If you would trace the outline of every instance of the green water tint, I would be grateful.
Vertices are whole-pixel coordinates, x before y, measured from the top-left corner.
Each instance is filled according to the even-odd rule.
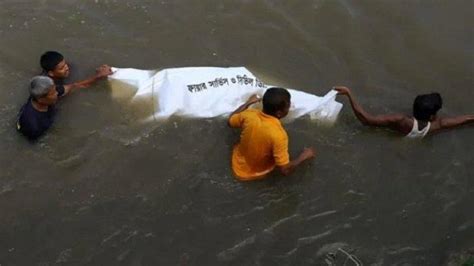
[[[464,266],[474,266],[474,257],[472,256],[471,256],[461,265]]]

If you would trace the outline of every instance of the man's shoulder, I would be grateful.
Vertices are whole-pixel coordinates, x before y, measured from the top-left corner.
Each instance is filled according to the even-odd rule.
[[[288,139],[288,135],[285,129],[281,123],[271,123],[270,125],[271,130],[269,130],[269,132],[273,139],[277,141],[281,141],[286,140]]]
[[[384,118],[384,119],[394,123],[403,123],[408,121],[412,121],[414,119],[410,116],[405,114],[400,113],[396,113],[394,114],[383,115],[379,116]]]
[[[25,104],[20,112],[18,120],[16,124],[17,130],[23,134],[30,139],[35,139],[42,135],[52,124],[53,122],[51,114],[54,113],[54,110],[48,110],[48,112],[41,112],[37,110],[32,106],[31,102]]]
[[[22,124],[26,124],[45,123],[47,124],[51,122],[49,121],[55,113],[54,106],[49,106],[48,111],[44,112],[39,111],[34,108],[32,103],[29,100],[22,108],[18,116],[18,121]],[[47,120],[46,122],[43,120]]]
[[[395,114],[390,117],[389,118],[389,122],[392,124],[388,126],[404,134],[407,134],[412,130],[414,121],[413,117],[403,114]]]
[[[429,132],[431,133],[435,131],[437,131],[443,128],[443,123],[442,118],[438,117],[437,117],[432,121],[430,121],[430,128]]]
[[[248,109],[243,111],[242,112],[238,114],[240,114],[242,118],[247,119],[252,119],[250,120],[257,119],[259,115],[259,113],[262,111],[255,109]]]
[[[22,132],[24,134],[29,137],[32,133],[33,132],[37,131],[38,127],[37,111],[34,109],[32,105],[30,99],[22,108],[20,111],[17,122],[16,126],[18,131]]]
[[[33,107],[31,101],[31,99],[29,99],[22,107],[19,112],[18,117],[21,118],[27,117],[32,113],[35,111],[36,111]]]
[[[27,126],[36,120],[36,116],[37,118],[39,114],[40,116],[40,112],[35,109],[32,104],[30,100],[25,104],[24,104],[20,111],[18,118],[18,121],[21,126]]]
[[[260,111],[262,110],[250,108],[245,110],[241,113],[244,114],[252,115],[256,115],[262,112]]]

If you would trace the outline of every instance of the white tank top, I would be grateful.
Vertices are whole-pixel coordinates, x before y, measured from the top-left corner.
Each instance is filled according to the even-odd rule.
[[[411,132],[406,135],[407,138],[423,138],[429,132],[430,126],[430,121],[423,129],[419,130],[418,127],[418,122],[414,117],[413,119],[413,126]]]

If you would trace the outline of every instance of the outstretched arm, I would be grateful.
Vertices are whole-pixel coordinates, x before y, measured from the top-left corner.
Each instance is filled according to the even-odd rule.
[[[286,176],[292,173],[296,167],[297,167],[305,161],[315,157],[315,152],[313,148],[305,148],[301,154],[295,159],[291,161],[287,164],[279,167],[280,170],[282,174]]]
[[[365,111],[359,104],[355,99],[351,92],[349,88],[342,86],[337,86],[333,88],[338,91],[338,95],[347,95],[349,99],[352,108],[355,115],[362,124],[370,126],[374,126],[391,127],[395,129],[400,130],[400,126],[401,122],[405,117],[404,115],[400,114],[378,115],[373,115]]]
[[[95,82],[98,80],[102,79],[112,74],[112,71],[110,66],[106,65],[103,65],[96,69],[96,74],[93,76],[84,80],[70,84],[64,85],[64,92],[63,96],[64,96],[76,89],[85,88],[89,87],[90,86]]]
[[[455,117],[440,118],[436,120],[435,121],[432,126],[432,131],[444,129],[449,129],[457,127],[468,124],[473,124],[474,122],[474,115],[464,115]]]
[[[244,111],[250,107],[251,105],[260,101],[262,100],[255,94],[251,96],[250,96],[248,100],[243,104],[236,109],[236,110],[231,113],[228,119],[228,124],[231,128],[231,122],[230,122],[233,115],[237,114]]]

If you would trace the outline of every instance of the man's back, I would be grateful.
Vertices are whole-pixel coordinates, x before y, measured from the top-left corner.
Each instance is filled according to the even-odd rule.
[[[233,115],[229,120],[232,127],[242,128],[240,142],[234,148],[232,158],[232,167],[236,175],[243,180],[251,180],[262,176],[271,171],[277,165],[285,165],[289,163],[288,144],[288,137],[286,132],[277,118],[266,114],[259,110],[248,110]]]

